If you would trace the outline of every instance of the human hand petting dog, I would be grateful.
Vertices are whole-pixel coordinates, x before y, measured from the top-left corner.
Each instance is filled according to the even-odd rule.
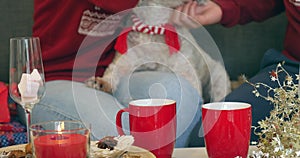
[[[222,11],[219,5],[214,2],[210,0],[209,0],[204,3],[200,3],[196,1],[192,0],[191,0],[185,4],[178,7],[176,9],[172,15],[170,19],[170,22],[177,25],[182,26],[189,28],[195,28],[199,27],[203,25],[208,25],[218,23],[221,21],[222,15]]]

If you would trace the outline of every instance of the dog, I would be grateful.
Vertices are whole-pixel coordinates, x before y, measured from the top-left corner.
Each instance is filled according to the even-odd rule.
[[[102,77],[92,77],[86,81],[87,86],[101,90],[112,94],[116,89],[119,82],[122,77],[126,76],[138,71],[161,71],[174,73],[186,79],[198,91],[199,95],[203,97],[205,102],[214,101],[221,101],[231,90],[229,77],[224,67],[221,62],[214,59],[200,47],[188,29],[180,26],[174,26],[168,22],[174,8],[187,2],[189,0],[140,0],[138,6],[132,9],[133,14],[128,19],[130,26],[121,33],[117,40],[115,47],[117,51],[113,61],[106,70]]]

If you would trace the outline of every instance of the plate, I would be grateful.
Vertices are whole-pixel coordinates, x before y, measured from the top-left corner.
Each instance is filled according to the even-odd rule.
[[[138,158],[156,158],[156,156],[154,154],[147,150],[143,148],[135,146],[130,146],[129,149],[128,149],[126,154],[131,155],[134,157],[135,155],[137,156],[141,156]],[[91,149],[91,158],[96,158],[98,157],[93,157],[93,155],[95,155]],[[93,141],[91,142],[91,146],[94,145],[95,145],[95,143],[97,142]]]
[[[135,146],[131,146],[128,150],[128,154],[137,155],[141,157],[139,158],[156,158],[154,154],[147,150],[143,148]],[[7,151],[16,150],[21,150],[25,151],[25,145],[27,144],[19,144],[21,145],[16,145],[0,148],[0,153],[2,153],[4,151],[9,152]],[[90,156],[92,157],[90,158],[96,158],[94,157]],[[91,144],[93,144],[92,142]],[[91,154],[92,156],[92,153]]]
[[[129,155],[131,153],[141,155],[141,158],[156,158],[156,156],[154,154],[147,150],[136,146],[131,146],[128,151]]]
[[[13,150],[20,150],[25,151],[25,145],[27,144],[21,144],[19,145],[8,146],[6,147],[0,148],[0,153],[5,152],[3,151],[7,152]]]

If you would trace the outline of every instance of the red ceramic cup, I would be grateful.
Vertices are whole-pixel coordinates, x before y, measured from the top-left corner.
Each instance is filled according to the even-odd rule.
[[[172,100],[166,99],[142,99],[129,102],[129,107],[121,110],[117,113],[116,120],[117,130],[120,135],[124,135],[124,132],[122,128],[122,115],[125,111],[129,113],[129,121],[130,133],[135,139],[134,145],[150,150],[158,158],[171,158],[172,153],[174,148],[176,136],[176,102]]]
[[[215,103],[210,103],[202,105],[202,124],[204,133],[204,137],[207,153],[210,158],[233,158],[238,157],[245,158],[247,157],[250,140],[251,128],[252,118],[251,109],[251,105],[247,103],[237,102],[217,102]]]

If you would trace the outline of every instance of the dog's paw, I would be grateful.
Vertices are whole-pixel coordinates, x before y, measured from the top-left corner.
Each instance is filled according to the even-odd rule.
[[[245,75],[241,75],[237,77],[239,78],[238,79],[233,81],[231,81],[231,88],[232,90],[236,89],[241,85],[246,82],[244,81],[248,78],[245,77]]]
[[[92,88],[103,91],[108,93],[112,93],[112,88],[110,84],[102,78],[100,77],[92,77],[88,79],[85,82],[86,86]]]

